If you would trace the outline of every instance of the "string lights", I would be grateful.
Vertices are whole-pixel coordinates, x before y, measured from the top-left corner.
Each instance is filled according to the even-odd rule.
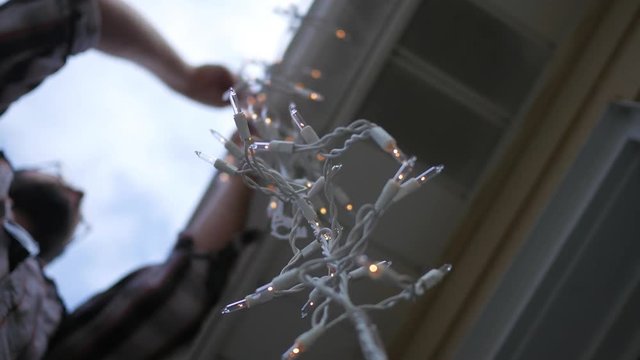
[[[301,318],[310,318],[310,329],[299,335],[283,354],[281,359],[295,359],[312,348],[315,341],[331,328],[342,321],[350,321],[356,330],[363,355],[368,360],[386,360],[387,356],[375,325],[367,315],[368,311],[388,309],[401,301],[411,300],[421,295],[441,281],[452,268],[448,264],[428,271],[417,279],[397,272],[388,260],[368,258],[366,251],[376,225],[389,207],[415,191],[444,170],[442,165],[432,166],[413,177],[417,159],[406,155],[399,147],[395,139],[383,128],[366,120],[358,120],[320,136],[304,118],[296,105],[290,102],[286,118],[271,108],[271,95],[275,93],[301,101],[321,102],[325,97],[313,88],[326,77],[322,69],[315,66],[296,66],[288,63],[285,72],[281,62],[270,63],[253,60],[245,63],[240,70],[240,82],[225,94],[231,105],[239,139],[238,145],[211,129],[212,134],[232,156],[227,162],[196,151],[197,156],[213,166],[225,176],[240,176],[249,187],[268,196],[267,214],[270,219],[271,233],[274,238],[287,240],[293,254],[278,276],[243,298],[224,307],[221,312],[225,314],[242,311],[290,294],[306,292],[309,296],[300,309]],[[342,167],[341,158],[351,147],[360,142],[371,142],[398,164],[398,170],[383,185],[377,197],[370,203],[356,206],[335,180]],[[321,28],[338,43],[350,42],[352,34],[343,27],[324,20],[303,15],[295,5],[275,11],[290,18],[290,29],[296,29],[302,20]],[[396,294],[375,303],[356,304],[351,299],[348,288],[355,282],[382,282],[399,290]],[[303,81],[292,81],[284,75],[296,72],[302,76]]]
[[[393,270],[389,261],[369,259],[365,253],[374,228],[389,206],[405,197],[439,174],[443,169],[442,165],[430,167],[412,178],[417,158],[407,156],[401,151],[393,137],[381,127],[366,120],[357,120],[320,137],[304,119],[294,103],[289,105],[289,114],[294,127],[268,114],[265,103],[247,103],[244,110],[234,89],[229,89],[229,95],[234,119],[242,145],[238,146],[213,130],[212,133],[236,159],[235,165],[196,151],[198,156],[224,173],[241,177],[248,186],[271,197],[268,207],[274,237],[288,239],[292,252],[292,257],[279,275],[244,298],[225,306],[221,313],[226,314],[251,308],[289,294],[308,291],[308,300],[300,309],[302,317],[311,316],[311,328],[299,336],[283,355],[282,359],[293,359],[311,348],[316,339],[337,323],[348,319],[354,325],[365,359],[380,360],[387,358],[376,328],[366,311],[386,309],[403,300],[413,299],[438,283],[451,269],[450,264],[430,270],[417,280]],[[374,203],[361,205],[357,210],[348,196],[334,181],[335,175],[341,170],[340,157],[355,144],[369,140],[398,163],[398,171],[385,183]],[[349,286],[354,281],[382,281],[400,289],[397,294],[373,304],[353,304],[349,294]],[[350,224],[342,224],[338,219],[340,214],[349,214]],[[294,162],[298,171],[292,171]],[[286,233],[281,232],[284,225]]]

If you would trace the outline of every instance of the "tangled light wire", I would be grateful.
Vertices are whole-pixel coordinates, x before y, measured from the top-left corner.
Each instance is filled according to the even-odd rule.
[[[235,164],[196,151],[198,156],[226,174],[240,176],[248,186],[271,197],[269,208],[273,236],[288,239],[293,255],[280,274],[245,298],[224,307],[223,314],[251,308],[281,296],[309,290],[308,300],[301,308],[302,318],[311,314],[311,328],[296,339],[294,343],[283,355],[282,359],[294,359],[310,347],[318,337],[337,323],[349,319],[355,327],[364,357],[368,360],[388,359],[376,327],[367,315],[367,311],[390,308],[402,300],[410,300],[421,295],[440,281],[451,269],[451,264],[430,270],[416,280],[392,270],[390,261],[373,261],[366,256],[365,252],[375,226],[389,206],[414,191],[443,170],[443,165],[432,166],[416,177],[409,177],[414,168],[416,157],[409,158],[397,147],[396,142],[382,127],[366,120],[357,120],[345,127],[339,127],[320,138],[305,121],[294,104],[289,105],[289,113],[298,130],[294,138],[281,140],[280,130],[272,128],[273,123],[264,110],[259,116],[253,103],[244,111],[233,88],[229,92],[238,134],[242,142],[242,148],[212,130],[216,137],[236,160]],[[342,166],[337,161],[352,145],[364,141],[372,141],[400,164],[397,172],[386,183],[374,203],[362,205],[355,213],[347,232],[338,219],[340,212],[353,212],[353,207],[344,191],[335,183],[334,178]],[[367,277],[374,280],[384,281],[398,288],[397,294],[373,304],[356,304],[350,299],[349,288],[351,283]],[[340,308],[344,311],[339,315],[331,317],[336,308]],[[250,121],[257,133],[255,137],[250,130]],[[317,204],[327,204],[317,210]]]

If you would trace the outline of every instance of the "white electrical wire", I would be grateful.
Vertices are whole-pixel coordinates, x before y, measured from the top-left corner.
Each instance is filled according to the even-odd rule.
[[[286,216],[290,227],[287,238],[293,255],[278,276],[243,299],[224,307],[223,313],[246,309],[272,299],[306,290],[310,292],[309,299],[302,309],[302,317],[311,314],[311,329],[298,337],[292,347],[283,355],[283,359],[292,359],[305,351],[325,330],[348,318],[356,329],[364,357],[369,360],[383,360],[387,358],[375,326],[367,316],[366,311],[387,309],[402,300],[410,300],[422,294],[441,280],[451,268],[447,265],[430,271],[418,279],[414,280],[391,269],[388,262],[370,262],[364,253],[377,223],[390,205],[415,190],[442,170],[442,166],[432,167],[417,178],[406,178],[413,169],[415,158],[407,158],[397,146],[395,140],[383,129],[374,123],[361,119],[319,137],[302,118],[294,104],[290,106],[291,115],[301,135],[290,130],[289,135],[300,140],[292,141],[273,138],[264,138],[265,134],[281,134],[284,130],[283,121],[279,121],[279,131],[272,131],[266,124],[267,110],[261,111],[256,104],[246,111],[252,116],[247,117],[239,107],[235,92],[230,92],[234,110],[234,118],[242,134],[241,156],[233,166],[199,153],[200,157],[223,171],[242,177],[247,186],[280,201],[273,200],[280,217]],[[370,141],[400,163],[400,169],[387,183],[374,203],[362,205],[353,215],[346,229],[338,220],[340,214],[354,209],[347,196],[335,183],[335,176],[340,170],[339,158],[355,144],[364,141]],[[362,278],[363,273],[374,280],[381,280],[399,288],[400,292],[374,304],[354,304],[349,294],[349,283]],[[257,142],[247,131],[249,121],[262,122],[261,140]],[[272,233],[278,233],[276,228],[282,226],[283,221],[276,221],[275,213],[272,218]],[[312,234],[311,238],[303,238],[299,235],[304,228]],[[237,147],[226,144],[226,149],[233,149],[237,158]],[[286,203],[292,210],[289,216],[284,213]],[[314,208],[314,202],[324,204],[319,211]],[[269,85],[283,86],[279,79]],[[342,314],[335,316],[337,309],[342,309]],[[274,126],[274,120],[270,118],[270,126]],[[297,174],[296,178],[291,178],[291,174]]]

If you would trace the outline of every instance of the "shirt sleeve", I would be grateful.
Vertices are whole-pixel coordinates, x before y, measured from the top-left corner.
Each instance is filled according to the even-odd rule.
[[[192,239],[187,235],[181,236],[176,246],[166,261],[159,265],[145,267],[129,275],[107,291],[93,298],[65,318],[53,341],[46,359],[119,359],[123,358],[152,359],[183,344],[195,334],[206,315],[217,301],[224,288],[228,276],[240,250],[252,233],[247,233],[216,254],[199,254],[194,251]]]
[[[59,70],[65,63],[69,55],[76,54],[98,44],[100,30],[100,17],[97,0],[11,0],[0,6],[0,114],[13,102],[37,86],[48,76]]]
[[[97,1],[93,0],[69,0],[72,17],[73,37],[72,43],[70,49],[70,54],[76,54],[98,45],[100,30],[100,16]]]

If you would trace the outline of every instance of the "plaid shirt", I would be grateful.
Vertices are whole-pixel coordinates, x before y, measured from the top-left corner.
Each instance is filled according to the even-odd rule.
[[[165,262],[137,270],[103,293],[97,295],[70,314],[66,314],[53,283],[44,274],[40,263],[33,257],[26,257],[7,275],[0,280],[0,360],[16,359],[37,360],[43,358],[68,360],[81,359],[157,359],[188,343],[218,299],[223,290],[228,276],[241,248],[255,237],[255,233],[249,232],[216,254],[197,254],[193,249],[193,242],[189,236],[183,235]]]
[[[4,112],[10,104],[39,85],[45,78],[60,69],[65,63],[68,56],[85,50],[96,45],[99,37],[99,22],[100,18],[96,0],[10,0],[0,7],[0,115]]]
[[[15,359],[36,360],[42,357],[52,334],[53,334],[63,315],[64,308],[59,298],[54,284],[43,274],[40,262],[34,257],[28,257],[20,262],[10,273],[1,278],[0,283],[0,359],[6,360]]]
[[[71,314],[65,317],[57,333],[53,338],[45,359],[62,359],[66,360],[81,359],[158,359],[190,340],[195,334],[206,315],[213,307],[222,292],[231,268],[237,257],[241,244],[251,240],[253,235],[248,233],[239,241],[234,242],[215,255],[194,253],[191,238],[182,236],[169,258],[161,265],[145,267],[129,275],[107,291],[94,297]]]

